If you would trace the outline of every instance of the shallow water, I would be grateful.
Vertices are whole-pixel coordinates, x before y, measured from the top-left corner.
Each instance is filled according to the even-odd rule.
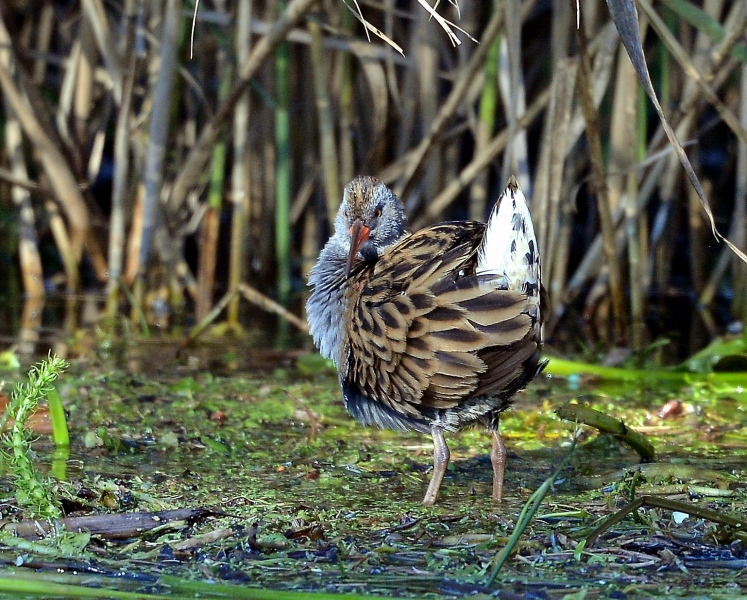
[[[428,481],[433,449],[428,437],[358,427],[343,411],[334,374],[318,371],[318,360],[275,354],[273,368],[223,378],[196,367],[191,354],[210,353],[204,348],[188,351],[180,362],[161,360],[155,346],[135,346],[148,373],[134,373],[106,366],[106,362],[76,362],[58,386],[68,412],[72,438],[70,459],[55,464],[68,510],[82,514],[210,507],[227,514],[125,542],[91,542],[83,555],[25,562],[48,574],[72,559],[77,573],[93,564],[98,583],[113,589],[171,591],[163,576],[282,589],[457,597],[492,592],[484,586],[492,557],[503,547],[525,502],[567,455],[576,425],[556,419],[551,409],[573,399],[584,401],[646,433],[656,446],[659,461],[634,479],[639,457],[614,439],[581,426],[581,442],[497,583],[504,593],[558,598],[583,588],[606,597],[632,597],[666,583],[669,594],[701,590],[740,591],[744,583],[736,576],[747,567],[746,539],[702,519],[673,517],[670,510],[644,508],[613,526],[593,547],[581,553],[577,546],[603,517],[613,513],[637,493],[655,494],[746,517],[747,413],[743,399],[732,391],[701,387],[661,390],[628,387],[572,389],[565,380],[547,378],[530,387],[501,421],[509,453],[504,504],[496,508],[490,502],[489,435],[475,428],[448,437],[453,459],[435,508],[420,505]],[[199,544],[189,552],[173,550],[179,542],[226,528],[231,536]],[[660,419],[656,412],[673,399],[681,404],[676,415]],[[1,557],[11,565],[18,560],[18,551],[4,550]],[[48,445],[37,443],[42,464],[49,464]],[[12,505],[6,505],[5,517],[13,516]],[[123,585],[120,571],[131,575]]]

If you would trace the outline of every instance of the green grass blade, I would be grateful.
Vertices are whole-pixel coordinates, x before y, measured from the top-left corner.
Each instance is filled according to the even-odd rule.
[[[164,575],[158,579],[163,585],[168,585],[172,592],[181,596],[191,596],[203,598],[229,598],[239,600],[245,599],[250,600],[369,600],[383,597],[373,595],[296,591],[284,591],[254,588],[229,584],[213,583],[202,581],[195,581]]]
[[[722,41],[726,34],[725,30],[722,24],[710,16],[700,8],[685,0],[664,0],[664,4],[695,28],[709,36],[713,41],[717,43]],[[743,63],[747,63],[747,48],[742,44],[737,44],[732,51],[732,55]]]
[[[69,433],[64,410],[58,390],[52,386],[47,395],[47,399],[53,430],[53,438],[56,448],[69,447]]]
[[[7,594],[18,594],[27,597],[34,596],[44,598],[52,598],[56,597],[67,598],[109,598],[125,600],[146,600],[166,597],[142,593],[113,590],[107,590],[99,588],[90,588],[78,585],[52,582],[40,578],[38,574],[25,576],[5,573],[0,578],[0,593]]]
[[[527,502],[524,506],[517,520],[514,530],[507,544],[496,556],[493,561],[494,565],[490,575],[486,583],[487,586],[492,586],[497,576],[516,547],[521,537],[531,522],[544,499],[551,489],[553,484],[560,474],[562,470],[566,467],[574,453],[577,441],[575,438],[568,453],[562,462],[551,476],[545,480],[543,484],[532,494]]]

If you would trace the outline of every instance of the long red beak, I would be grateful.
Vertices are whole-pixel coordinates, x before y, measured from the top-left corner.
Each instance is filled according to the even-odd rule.
[[[370,228],[362,224],[361,219],[357,219],[350,228],[351,242],[350,253],[349,253],[346,265],[346,277],[349,277],[354,260],[360,248],[369,238],[370,232]]]

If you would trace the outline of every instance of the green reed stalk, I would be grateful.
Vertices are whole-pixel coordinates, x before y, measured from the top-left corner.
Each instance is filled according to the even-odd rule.
[[[291,282],[290,222],[289,218],[290,202],[290,161],[291,157],[289,115],[289,69],[290,55],[288,42],[284,41],[278,45],[276,53],[276,87],[277,103],[275,111],[276,172],[275,236],[278,291],[278,299],[281,304],[287,305],[290,296]],[[282,15],[287,3],[283,0],[278,3],[278,10]]]
[[[202,225],[199,264],[196,318],[201,321],[211,310],[213,299],[212,293],[214,289],[221,211],[225,177],[225,171],[227,148],[225,140],[222,139],[215,144],[212,157],[208,198],[208,208]],[[229,91],[232,81],[232,69],[228,66],[222,51],[218,65],[223,65],[222,69],[223,73],[219,91],[219,102],[223,103]]]
[[[658,50],[658,60],[660,67],[660,92],[659,96],[662,107],[666,107],[670,105],[671,99],[671,77],[670,73],[671,67],[671,57],[663,41],[657,40]],[[677,20],[676,16],[672,10],[665,7],[663,11],[663,16],[667,25],[671,30],[675,30],[677,26]]]

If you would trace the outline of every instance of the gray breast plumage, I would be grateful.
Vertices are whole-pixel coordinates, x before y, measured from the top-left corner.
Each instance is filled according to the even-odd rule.
[[[345,255],[341,254],[333,238],[329,241],[320,254],[318,261],[311,271],[308,282],[313,290],[306,304],[307,318],[312,336],[315,344],[325,358],[332,359],[337,369],[340,369],[345,309]]]

